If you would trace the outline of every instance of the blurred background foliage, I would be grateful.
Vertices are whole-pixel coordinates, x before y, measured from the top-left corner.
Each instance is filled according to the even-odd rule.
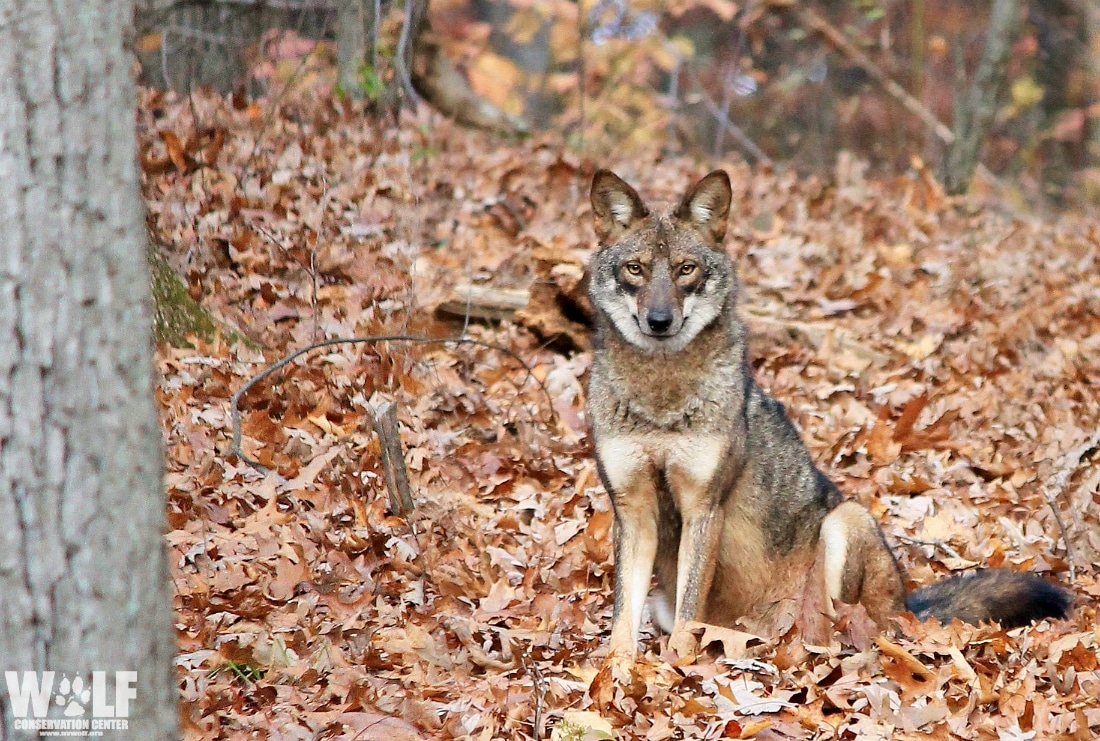
[[[321,98],[360,98],[380,113],[425,98],[449,115],[501,131],[559,136],[564,144],[601,161],[648,153],[686,153],[718,159],[739,153],[749,161],[811,173],[831,173],[841,152],[850,152],[884,177],[924,166],[941,176],[952,131],[959,132],[970,83],[986,46],[994,0],[580,0],[405,0],[404,4],[370,0],[213,0],[182,2],[147,0],[139,11],[136,44],[144,84],[185,92],[199,85],[212,86],[245,102],[287,92]],[[1008,58],[994,81],[999,91],[971,189],[994,188],[1021,202],[1053,207],[1093,207],[1100,197],[1100,0],[1014,0]]]

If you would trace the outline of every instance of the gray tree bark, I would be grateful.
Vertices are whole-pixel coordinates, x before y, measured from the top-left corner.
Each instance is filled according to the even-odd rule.
[[[337,13],[338,86],[348,95],[357,99],[362,98],[365,92],[362,74],[365,65],[370,64],[376,75],[372,32],[375,24],[374,12],[375,8],[374,0],[341,0]]]
[[[984,48],[965,98],[956,104],[954,140],[947,151],[944,179],[945,189],[950,193],[962,193],[968,188],[979,160],[980,150],[995,116],[997,99],[1003,86],[1007,59],[1020,25],[1020,0],[994,0]]]
[[[1085,25],[1089,50],[1089,61],[1088,68],[1091,73],[1091,94],[1093,106],[1100,102],[1100,0],[1083,0],[1080,4],[1085,16]],[[1090,113],[1089,132],[1089,138],[1087,142],[1087,165],[1091,167],[1100,167],[1100,117],[1095,113]]]
[[[138,191],[131,58],[123,49],[124,35],[133,13],[133,0],[0,0],[0,671],[56,671],[55,691],[63,674],[90,682],[93,672],[106,672],[107,698],[115,704],[115,671],[137,671],[126,732],[106,731],[106,738],[178,739],[173,657],[175,646],[162,535],[165,504],[161,465],[161,437],[153,395],[150,324],[151,308],[142,205]],[[8,692],[0,680],[0,739],[38,738],[34,731],[19,730]],[[51,703],[50,717],[60,717],[64,708]]]

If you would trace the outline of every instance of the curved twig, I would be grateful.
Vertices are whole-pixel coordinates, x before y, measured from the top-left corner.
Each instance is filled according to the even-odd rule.
[[[244,454],[241,448],[241,415],[239,404],[240,398],[259,382],[283,368],[299,357],[315,349],[344,344],[374,343],[383,342],[408,342],[422,344],[469,344],[487,348],[503,353],[517,362],[526,370],[526,375],[520,386],[524,385],[529,378],[534,378],[546,398],[552,421],[556,415],[553,406],[553,400],[543,380],[534,375],[531,366],[513,350],[497,344],[465,336],[434,338],[404,334],[394,334],[348,338],[333,338],[313,343],[297,350],[281,358],[263,371],[253,377],[231,396],[231,416],[233,435],[230,453],[237,456],[249,466],[262,473],[269,472],[266,467]]]

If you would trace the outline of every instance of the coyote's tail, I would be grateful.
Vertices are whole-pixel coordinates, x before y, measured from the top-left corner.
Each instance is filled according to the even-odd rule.
[[[906,607],[920,619],[935,617],[945,624],[955,618],[974,624],[986,621],[995,621],[1007,628],[1020,626],[1045,618],[1064,618],[1073,602],[1073,595],[1068,589],[1048,581],[1034,574],[1017,572],[1006,569],[982,569],[950,577],[913,592],[906,600]]]

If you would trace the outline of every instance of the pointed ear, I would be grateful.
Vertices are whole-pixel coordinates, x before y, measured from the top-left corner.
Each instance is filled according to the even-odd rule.
[[[694,226],[719,245],[723,239],[726,232],[732,196],[731,185],[728,174],[722,170],[715,170],[696,183],[686,195],[674,214],[675,217]]]
[[[601,244],[618,236],[639,220],[648,216],[649,212],[634,189],[614,173],[602,168],[593,177],[590,195],[594,218],[594,227]]]

